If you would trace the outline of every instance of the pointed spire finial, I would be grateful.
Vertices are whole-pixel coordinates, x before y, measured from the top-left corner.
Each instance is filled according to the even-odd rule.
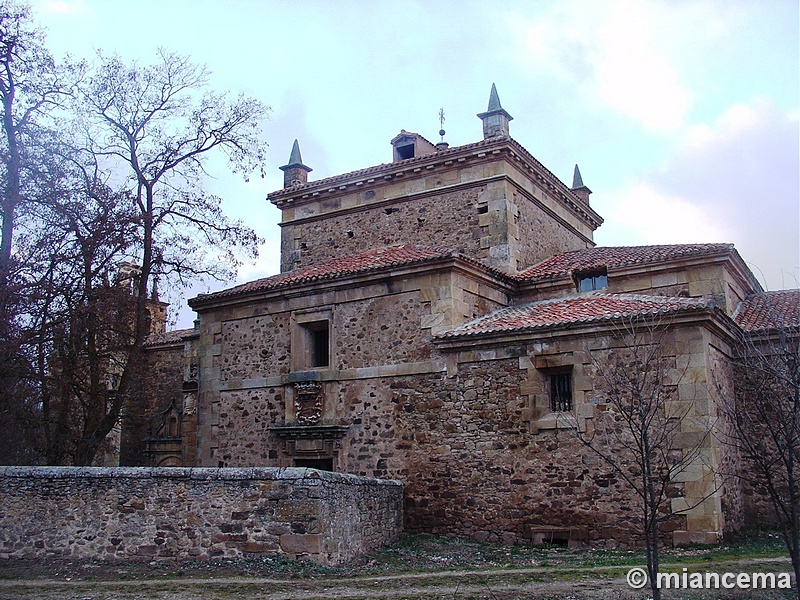
[[[495,137],[509,136],[509,122],[514,119],[509,113],[502,108],[496,86],[493,82],[491,89],[488,107],[486,112],[477,115],[483,122],[483,127],[484,139]]]
[[[290,187],[294,185],[301,185],[307,183],[308,177],[308,173],[312,171],[311,168],[303,164],[299,146],[299,142],[295,138],[292,148],[288,164],[279,167],[284,173],[284,187]]]
[[[495,83],[492,84],[489,101],[488,105],[487,112],[491,112],[495,111],[502,110],[502,108],[499,97],[496,87]]]
[[[574,173],[573,178],[572,189],[576,189],[584,186],[580,171],[577,163],[574,168]]]
[[[291,151],[289,161],[287,165],[288,166],[302,165],[302,159],[299,146],[299,143],[297,139],[295,139]]]
[[[592,192],[583,182],[581,174],[578,165],[576,164],[574,169],[573,180],[571,191],[582,200],[588,204],[589,202],[589,197]]]

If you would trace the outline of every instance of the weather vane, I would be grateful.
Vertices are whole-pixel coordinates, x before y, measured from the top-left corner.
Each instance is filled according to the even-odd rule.
[[[443,129],[445,119],[445,115],[443,107],[439,109],[439,113],[440,127],[439,134],[441,138],[442,143],[443,142],[443,138],[445,134],[445,132],[444,127]]]

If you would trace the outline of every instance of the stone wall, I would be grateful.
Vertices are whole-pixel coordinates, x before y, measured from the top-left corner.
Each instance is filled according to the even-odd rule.
[[[554,200],[549,201],[544,191],[538,188],[526,194],[519,190],[513,190],[512,194],[515,210],[512,231],[520,239],[517,244],[518,254],[516,266],[519,272],[557,254],[568,251],[583,249],[593,246],[591,239],[591,232],[585,232],[585,236],[578,235],[568,222],[569,215],[556,213],[551,207],[558,207]]]
[[[402,199],[389,206],[365,207],[361,211],[332,215],[282,227],[282,257],[292,257],[295,261],[281,265],[284,271],[314,264],[334,256],[342,256],[397,243],[416,243],[453,248],[477,259],[488,258],[488,250],[479,248],[481,232],[478,209],[485,187],[473,187],[442,194],[435,198]],[[452,227],[456,216],[460,222],[460,227]]]
[[[362,476],[400,479],[405,485],[405,526],[410,530],[509,543],[546,540],[616,544],[636,538],[638,505],[622,479],[579,442],[574,429],[591,428],[599,405],[595,362],[607,360],[613,351],[615,328],[601,323],[481,341],[430,343],[434,332],[499,307],[503,298],[488,292],[486,283],[451,270],[376,277],[374,281],[236,305],[201,313],[201,338],[210,367],[201,383],[209,423],[199,452],[206,465],[225,467],[312,465],[305,461],[325,460],[330,469]],[[676,480],[674,509],[684,511],[670,523],[669,542],[715,542],[723,530],[734,529],[738,495],[726,489],[729,501],[723,506],[713,475],[715,467],[732,459],[712,449],[703,434],[716,418],[708,380],[710,348],[724,346],[707,322],[672,323],[668,354],[675,404],[688,414],[673,452],[693,452],[694,441],[702,439],[701,462]],[[291,332],[298,325],[289,314],[326,314],[331,324],[331,367],[293,371]],[[564,414],[550,412],[550,375],[554,369],[572,372],[574,411],[567,423]],[[296,421],[296,403],[303,385],[311,381],[319,396],[319,419],[310,427]],[[263,322],[277,324],[269,337]],[[228,356],[257,358],[227,362]]]
[[[145,355],[147,377],[142,402],[146,409],[143,419],[128,419],[129,422],[140,422],[139,439],[134,443],[129,428],[126,444],[123,446],[126,456],[121,457],[120,466],[159,466],[160,456],[141,452],[147,447],[147,438],[154,435],[166,434],[169,432],[158,432],[159,428],[165,425],[166,412],[172,406],[183,412],[183,394],[180,384],[186,380],[185,371],[185,346],[181,343],[148,348]]]
[[[435,153],[410,163],[376,167],[382,174],[362,172],[345,175],[333,186],[329,181],[313,182],[296,190],[282,190],[267,197],[282,210],[281,270],[286,271],[313,264],[325,259],[397,243],[434,244],[452,249],[506,272],[529,266],[557,252],[591,246],[593,231],[601,221],[588,205],[578,200],[550,173],[508,139],[497,139],[488,147],[454,149],[446,153]]]
[[[295,384],[310,380],[320,382],[322,397],[322,425],[347,426],[357,418],[341,400],[352,382],[396,375],[440,372],[446,369],[443,359],[429,342],[431,334],[503,306],[506,294],[489,286],[486,281],[455,269],[445,272],[404,273],[400,276],[375,275],[373,280],[335,290],[322,289],[289,296],[277,293],[273,297],[224,309],[200,313],[201,328],[197,350],[201,367],[198,419],[198,463],[203,466],[234,467],[255,465],[290,466],[300,455],[289,450],[274,428],[295,424]],[[316,315],[330,322],[330,366],[323,369],[304,365],[301,344],[297,344],[303,318]]]
[[[88,558],[108,560],[210,558],[283,554],[291,558],[309,559],[325,564],[338,564],[392,541],[402,532],[402,487],[401,483],[300,468],[259,468],[225,469],[203,468],[141,468],[5,467],[0,472],[0,558]]]

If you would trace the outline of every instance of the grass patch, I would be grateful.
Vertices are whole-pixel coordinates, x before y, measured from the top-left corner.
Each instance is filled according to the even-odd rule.
[[[0,561],[0,580],[26,581],[30,580],[132,582],[148,580],[174,581],[209,578],[264,578],[290,582],[299,580],[332,582],[343,579],[359,581],[372,577],[415,576],[425,580],[428,574],[478,571],[488,578],[493,571],[526,570],[519,575],[507,572],[501,576],[507,581],[511,577],[526,581],[581,581],[625,576],[624,566],[645,566],[644,553],[638,550],[574,549],[552,546],[509,546],[428,535],[406,537],[355,564],[342,567],[330,567],[307,561],[293,561],[282,556],[237,558],[233,559],[135,562],[69,561],[65,560]],[[751,566],[770,559],[785,558],[788,564],[788,555],[780,537],[771,532],[752,532],[748,535],[718,546],[703,546],[664,550],[662,554],[663,570],[675,570],[685,566],[699,566],[706,570],[721,570],[713,567],[746,559]],[[780,563],[770,563],[765,569],[776,568]]]

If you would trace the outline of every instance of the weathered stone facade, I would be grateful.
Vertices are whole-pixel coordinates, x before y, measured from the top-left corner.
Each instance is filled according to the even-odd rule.
[[[663,329],[668,409],[682,416],[669,453],[674,457],[694,457],[670,482],[672,516],[662,530],[672,543],[713,542],[744,524],[740,486],[730,477],[739,467],[738,456],[707,432],[726,425],[717,407],[722,397],[735,393],[730,375],[722,367],[740,330],[735,313],[741,302],[762,289],[732,245],[712,244],[595,248],[591,236],[602,220],[589,205],[589,191],[577,172],[573,189],[568,188],[508,135],[508,116],[493,91],[488,112],[481,114],[485,140],[452,149],[403,130],[392,142],[394,162],[310,183],[296,143],[287,167],[286,187],[267,198],[282,210],[282,274],[190,300],[200,323],[185,352],[197,361],[197,411],[189,420],[197,436],[183,441],[185,464],[213,467],[302,466],[404,482],[406,529],[510,543],[526,540],[615,545],[635,539],[639,510],[630,488],[580,440],[609,410],[597,365],[615,359],[619,329],[632,322]],[[565,390],[556,402],[555,379]]]
[[[378,547],[396,538],[402,530],[402,485],[398,482],[304,469],[249,468],[245,469],[73,468],[5,467],[0,472],[0,558],[85,558],[111,560],[208,558],[274,555],[308,559],[327,564],[339,564]]]
[[[438,244],[507,272],[514,272],[560,252],[592,246],[592,232],[603,222],[600,217],[511,138],[496,138],[384,165],[379,176],[373,168],[334,178],[320,189],[298,194],[291,188],[271,195],[271,199],[282,211],[282,272],[318,263],[322,260],[398,243]]]

